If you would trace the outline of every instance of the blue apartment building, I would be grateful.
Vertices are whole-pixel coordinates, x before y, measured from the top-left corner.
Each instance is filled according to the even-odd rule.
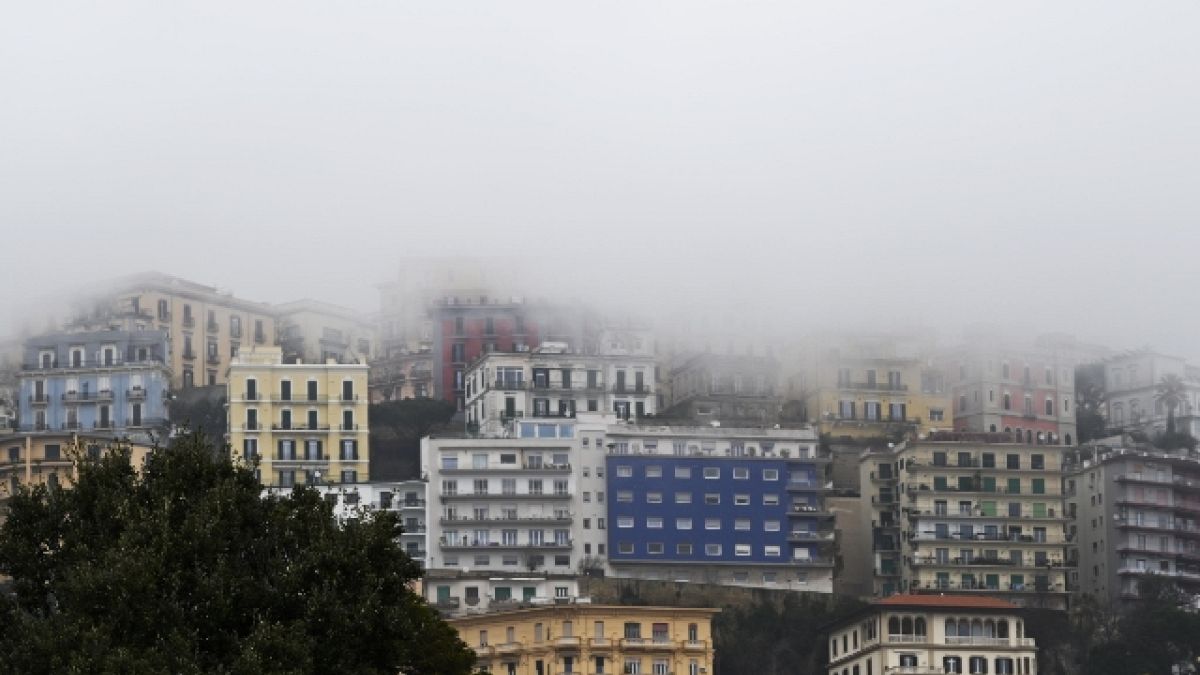
[[[50,333],[26,340],[21,373],[18,428],[23,432],[61,432],[79,431],[130,434],[166,428],[170,376],[167,334],[164,330]]]
[[[827,460],[812,455],[796,457],[686,453],[687,444],[676,444],[683,454],[609,452],[606,458],[608,563],[618,575],[694,581],[716,583],[792,587],[826,592],[832,569],[832,516],[824,507],[824,471]]]

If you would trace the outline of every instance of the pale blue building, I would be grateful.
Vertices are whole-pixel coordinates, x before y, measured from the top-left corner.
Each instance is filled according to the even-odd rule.
[[[165,330],[62,332],[37,336],[26,341],[20,378],[19,431],[96,431],[129,434],[167,429],[170,380],[168,339]]]

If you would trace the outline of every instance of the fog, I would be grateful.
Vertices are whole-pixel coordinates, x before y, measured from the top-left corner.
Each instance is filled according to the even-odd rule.
[[[1059,330],[1119,348],[1146,345],[1196,358],[1200,185],[1200,4],[1074,3],[393,2],[201,2],[9,3],[0,16],[0,215],[7,283],[0,334],[11,333],[39,298],[126,273],[154,269],[231,289],[240,297],[275,302],[310,296],[370,311],[379,305],[374,284],[392,278],[404,257],[459,255],[493,258],[497,268],[534,270],[542,280],[528,296],[580,296],[657,313],[660,308],[726,312],[734,323],[788,328],[931,325],[951,339],[964,324],[988,320],[1015,332]]]

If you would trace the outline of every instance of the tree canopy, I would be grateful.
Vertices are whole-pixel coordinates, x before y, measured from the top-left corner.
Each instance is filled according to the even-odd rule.
[[[396,515],[384,511],[338,526],[327,503],[313,490],[300,488],[285,497],[262,498],[262,487],[249,469],[234,465],[200,434],[190,434],[151,456],[140,473],[131,466],[128,450],[117,448],[99,460],[77,459],[78,479],[73,489],[25,488],[13,497],[0,533],[0,574],[12,577],[7,591],[0,594],[0,672],[243,673],[405,673],[409,675],[471,673],[475,655],[410,587],[421,571],[396,543],[400,528]]]

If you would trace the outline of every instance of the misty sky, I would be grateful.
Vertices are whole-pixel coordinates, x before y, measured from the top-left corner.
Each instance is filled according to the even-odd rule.
[[[1200,2],[887,2],[873,3],[597,2],[388,2],[14,2],[0,10],[0,226],[10,298],[0,326],[30,297],[133,271],[156,269],[232,289],[241,297],[271,301],[310,296],[371,310],[378,306],[374,283],[392,276],[403,256],[466,253],[522,268],[567,267],[545,294],[568,288],[636,304],[719,305],[797,325],[931,323],[947,331],[983,319],[1017,329],[1066,331],[1119,347],[1150,345],[1197,358],[1200,238]]]

